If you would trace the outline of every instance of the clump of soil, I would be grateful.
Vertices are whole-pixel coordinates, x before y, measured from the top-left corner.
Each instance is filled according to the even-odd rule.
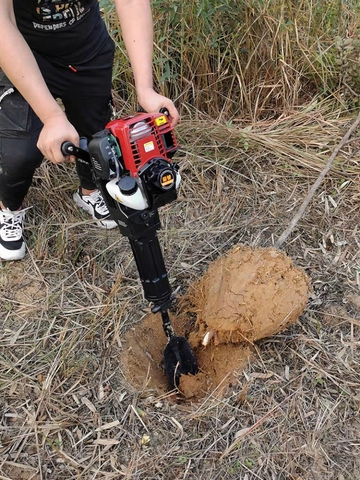
[[[206,274],[192,285],[187,293],[180,301],[180,314],[172,319],[176,334],[188,337],[189,342],[196,356],[200,371],[196,376],[181,376],[179,391],[187,398],[199,398],[212,392],[218,394],[223,393],[234,378],[234,373],[243,369],[251,358],[254,342],[273,335],[283,330],[296,321],[306,306],[310,287],[309,281],[304,271],[294,266],[291,259],[282,252],[273,248],[255,249],[239,245],[211,264]],[[150,314],[145,317],[141,324],[128,331],[125,337],[125,348],[121,359],[128,379],[136,388],[153,388],[158,394],[168,391],[168,381],[164,373],[162,362],[166,339],[162,329],[161,316]]]

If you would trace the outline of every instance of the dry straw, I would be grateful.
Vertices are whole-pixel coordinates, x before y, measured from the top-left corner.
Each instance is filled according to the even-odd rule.
[[[292,328],[257,345],[257,358],[242,371],[222,399],[213,392],[199,404],[174,401],[173,395],[160,395],[154,390],[132,388],[118,360],[123,347],[123,333],[137,326],[148,311],[128,244],[117,232],[99,231],[72,203],[71,194],[78,184],[72,166],[41,165],[29,195],[25,234],[28,247],[25,261],[0,265],[0,478],[15,480],[107,480],[111,479],[148,480],[234,480],[359,480],[359,392],[360,244],[359,141],[356,137],[342,146],[341,141],[356,117],[341,95],[342,84],[336,66],[335,36],[352,37],[358,32],[358,2],[287,2],[281,1],[155,2],[156,40],[156,82],[164,92],[170,92],[181,108],[183,120],[177,131],[182,147],[177,157],[183,177],[178,200],[161,210],[163,228],[159,234],[172,284],[180,297],[213,260],[238,243],[264,247],[275,245],[335,152],[332,165],[282,248],[310,276],[313,290],[306,312]],[[128,64],[119,55],[114,73],[119,114],[132,112],[136,105]],[[100,2],[117,44],[121,48],[111,2]]]

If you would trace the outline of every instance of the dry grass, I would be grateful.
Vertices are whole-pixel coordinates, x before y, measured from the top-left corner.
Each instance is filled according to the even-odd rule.
[[[359,140],[353,139],[344,150],[283,249],[310,275],[314,292],[304,315],[288,331],[259,343],[256,361],[238,373],[236,381],[222,400],[210,395],[199,403],[176,403],[144,388],[140,391],[133,390],[118,360],[123,332],[140,321],[143,314],[148,311],[127,242],[115,231],[99,231],[74,207],[70,196],[77,183],[71,166],[57,167],[43,163],[30,194],[26,231],[28,250],[25,261],[2,264],[0,270],[1,319],[0,342],[0,474],[1,480],[146,479],[339,480],[360,479],[359,447],[360,431],[359,413],[360,245]],[[183,148],[178,155],[183,180],[178,201],[162,209],[161,242],[173,286],[180,296],[214,259],[238,243],[259,246],[272,246],[286,227],[350,122],[321,103],[312,103],[307,110],[291,111],[274,122],[256,123],[249,128],[213,121],[208,118],[184,119],[177,132]]]
[[[315,95],[333,99],[334,103],[353,108],[359,106],[360,88],[358,69],[360,46],[359,25],[360,11],[359,2],[354,0],[339,1],[335,0],[304,0],[295,3],[284,0],[190,0],[185,3],[179,0],[152,0],[155,27],[154,78],[157,88],[175,101],[181,111],[189,103],[200,112],[205,112],[213,118],[232,119],[237,117],[250,122],[275,118],[292,109],[294,105],[307,105]],[[114,87],[124,99],[134,107],[136,103],[132,86],[133,79],[126,56],[112,0],[100,0],[105,20],[117,46],[114,74]]]

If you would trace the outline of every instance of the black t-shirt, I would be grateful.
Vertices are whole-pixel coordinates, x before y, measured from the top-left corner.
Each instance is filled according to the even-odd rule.
[[[70,0],[66,1],[52,0],[13,0],[15,15],[18,28],[22,34],[32,50],[65,64],[77,64],[85,62],[94,56],[108,38],[108,33],[100,14],[98,0]]]

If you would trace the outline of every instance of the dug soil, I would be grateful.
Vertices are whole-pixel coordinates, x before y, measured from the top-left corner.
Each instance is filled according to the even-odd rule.
[[[222,395],[251,359],[256,341],[280,332],[296,321],[306,306],[310,289],[310,284],[307,276],[303,270],[294,266],[292,260],[282,252],[273,248],[251,248],[240,244],[212,263],[205,275],[192,285],[185,296],[178,301],[178,312],[172,315],[172,321],[177,335],[187,337],[196,356],[200,372],[194,376],[181,376],[179,390],[183,398],[199,399],[206,395]],[[163,353],[166,343],[160,314],[149,314],[137,325],[126,333],[121,361],[128,380],[135,389],[153,390],[158,394],[166,393],[169,389],[168,380],[165,375],[163,365]]]

